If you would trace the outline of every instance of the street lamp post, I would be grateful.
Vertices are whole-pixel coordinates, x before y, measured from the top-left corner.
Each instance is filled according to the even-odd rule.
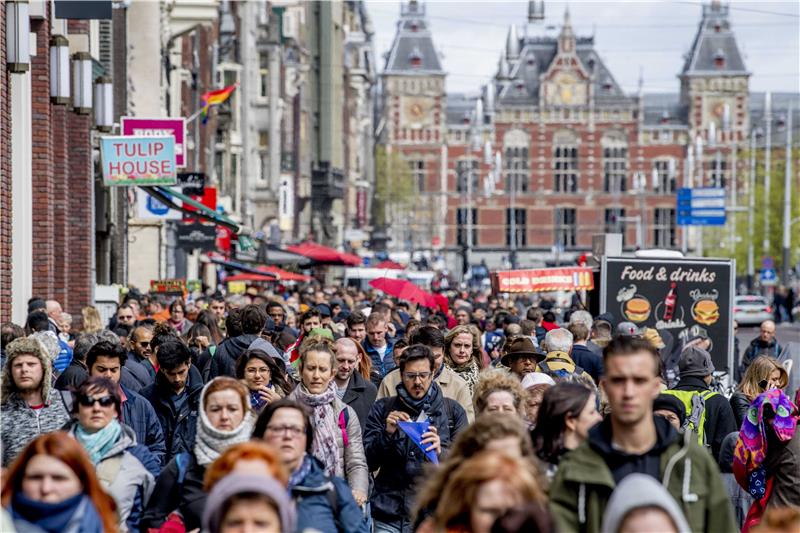
[[[759,129],[755,128],[750,131],[750,156],[749,189],[748,230],[747,269],[747,284],[749,290],[753,290],[755,269],[754,264],[754,240],[755,236],[754,231],[756,180],[756,141],[759,134]]]
[[[787,113],[786,132],[786,156],[783,198],[784,198],[783,221],[783,252],[782,256],[783,274],[783,284],[788,286],[789,280],[789,275],[791,264],[791,256],[790,252],[791,238],[790,228],[791,224],[791,198],[792,174],[791,170],[792,160],[792,110],[790,106]]]
[[[765,114],[764,118],[766,135],[765,140],[766,150],[765,148],[764,179],[764,206],[763,204],[764,218],[763,254],[768,257],[770,250],[770,236],[769,232],[770,212],[771,168],[771,125],[772,121],[771,104],[771,92],[765,93]]]

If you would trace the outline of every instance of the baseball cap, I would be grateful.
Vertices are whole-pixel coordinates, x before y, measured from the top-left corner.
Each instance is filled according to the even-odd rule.
[[[628,336],[632,337],[636,336],[640,336],[643,334],[642,330],[632,322],[626,321],[618,324],[617,326],[616,333],[621,336]]]

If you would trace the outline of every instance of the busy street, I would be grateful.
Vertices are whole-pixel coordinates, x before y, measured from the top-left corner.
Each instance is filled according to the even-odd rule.
[[[799,533],[800,524],[800,3],[785,1],[697,1],[199,0],[2,0],[0,15],[0,533]]]

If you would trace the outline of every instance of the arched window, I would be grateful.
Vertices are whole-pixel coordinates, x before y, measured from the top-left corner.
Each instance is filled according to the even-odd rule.
[[[554,191],[564,193],[578,193],[578,136],[573,132],[568,130],[564,130],[556,133],[553,140],[553,165]]]
[[[628,150],[627,143],[623,134],[619,132],[609,132],[604,135],[601,141],[603,154],[604,188],[604,192],[615,194],[627,191]]]
[[[506,192],[510,192],[513,190],[518,193],[527,191],[529,178],[529,139],[527,134],[520,130],[510,130],[504,136],[505,169],[506,173],[505,188]]]

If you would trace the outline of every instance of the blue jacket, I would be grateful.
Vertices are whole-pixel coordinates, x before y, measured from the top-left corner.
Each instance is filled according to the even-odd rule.
[[[369,529],[363,513],[357,505],[352,495],[351,489],[344,480],[338,477],[327,477],[321,464],[316,458],[312,458],[312,467],[304,479],[290,489],[291,495],[297,506],[297,532],[313,529],[326,533],[335,533],[339,531],[350,533],[368,533]],[[336,511],[330,507],[335,497],[337,507]]]
[[[127,398],[122,405],[122,422],[133,429],[138,443],[147,447],[152,454],[158,461],[159,465],[163,466],[166,449],[165,441],[159,420],[151,404],[142,396],[121,385],[122,390]]]
[[[129,355],[124,366],[123,377],[127,378],[128,383],[123,383],[135,392],[140,392],[141,390],[154,382],[154,376],[152,377],[146,368],[140,363],[136,359],[131,353]]]
[[[168,463],[175,454],[185,451],[191,452],[194,447],[200,396],[203,385],[201,376],[196,367],[192,366],[187,377],[186,391],[189,396],[178,412],[175,411],[172,400],[172,388],[160,372],[157,376],[155,383],[142,390],[141,394],[152,406],[160,423],[165,438],[166,452],[163,464]]]
[[[387,348],[385,354],[382,359],[376,348],[371,345],[368,338],[363,340],[362,345],[372,362],[372,368],[379,372],[382,379],[389,372],[395,368],[395,364],[392,355],[394,343],[390,340],[387,339]]]
[[[592,378],[596,384],[599,383],[599,379],[603,374],[603,366],[602,357],[597,355],[585,346],[575,344],[572,348],[570,355],[574,363],[584,369]]]

